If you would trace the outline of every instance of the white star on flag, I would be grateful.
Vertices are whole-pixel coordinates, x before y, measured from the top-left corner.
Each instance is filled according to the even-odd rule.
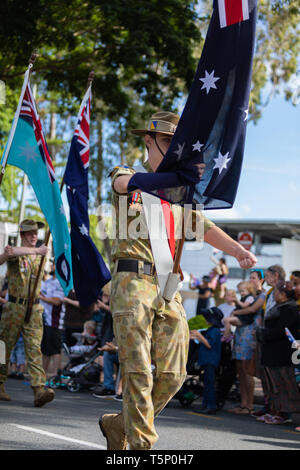
[[[19,147],[20,151],[19,156],[24,156],[26,157],[26,161],[29,162],[29,160],[33,160],[34,163],[36,163],[36,159],[38,156],[38,155],[35,149],[35,146],[31,146],[29,141],[27,141],[25,147]]]
[[[181,158],[183,150],[185,144],[183,143],[182,145],[178,144],[178,149],[173,153],[177,154],[177,159],[179,160]]]
[[[215,82],[221,78],[219,77],[214,77],[214,70],[209,74],[205,69],[205,77],[198,79],[201,80],[203,83],[201,90],[204,89],[206,89],[206,93],[208,94],[211,88],[217,89],[216,85],[215,87]]]
[[[224,155],[220,154],[222,153],[220,151],[218,157],[214,159],[215,163],[215,167],[214,165],[213,169],[219,169],[219,174],[221,173],[223,169],[227,169],[227,164],[230,160],[232,158],[227,158],[229,154],[229,152],[228,152]]]
[[[201,144],[199,140],[194,144],[192,144],[193,146],[193,151],[199,151],[200,153],[202,146],[205,144]]]
[[[245,122],[248,118],[248,111],[249,113],[248,109],[246,109],[244,110],[245,116],[244,120]]]
[[[79,227],[79,229],[80,233],[85,236],[89,235],[88,234],[88,230],[87,228],[83,223],[81,227]]]

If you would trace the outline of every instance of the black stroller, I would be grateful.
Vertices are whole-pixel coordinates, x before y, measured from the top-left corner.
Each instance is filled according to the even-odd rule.
[[[94,361],[102,354],[104,354],[96,349],[100,347],[100,341],[97,339],[92,348],[89,352],[80,354],[74,354],[70,353],[68,348],[64,342],[63,344],[63,348],[67,355],[69,360],[65,367],[61,370],[59,370],[57,375],[50,378],[48,382],[49,387],[56,389],[60,388],[61,389],[65,388],[69,391],[75,393],[81,390],[87,390],[99,384],[100,374],[102,369],[100,365]]]
[[[227,398],[237,402],[239,399],[238,383],[236,377],[235,361],[232,357],[231,347],[229,343],[222,342],[222,348],[220,364],[216,371],[216,392],[217,406],[219,410],[222,409]],[[203,382],[203,372],[198,365],[199,344],[196,344],[192,339],[190,342],[187,366],[187,371],[188,377],[181,388],[177,393],[174,398],[178,399],[180,403],[183,407],[188,407],[198,398],[202,396],[204,387]],[[235,384],[235,390],[233,387]]]

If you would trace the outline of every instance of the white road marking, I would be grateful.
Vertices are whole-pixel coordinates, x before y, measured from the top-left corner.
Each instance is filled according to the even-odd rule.
[[[46,431],[30,427],[12,423],[10,423],[11,425],[26,431],[29,431],[44,435],[50,437],[67,441],[86,446],[103,450],[107,450],[105,446],[99,445],[92,443],[76,439],[71,438],[58,434],[56,434]]]

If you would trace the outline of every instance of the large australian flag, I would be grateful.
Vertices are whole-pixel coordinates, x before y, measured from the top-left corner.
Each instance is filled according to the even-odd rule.
[[[156,171],[160,186],[164,189],[164,196],[159,190],[159,197],[164,198],[170,202],[182,204],[194,202],[203,205],[205,209],[220,209],[232,207],[237,193],[243,158],[247,122],[256,26],[256,0],[213,0],[213,12],[202,53],[187,101],[170,146],[162,162]],[[195,163],[205,163],[205,171],[200,182],[195,177],[193,169]],[[158,196],[155,186],[149,187],[145,179],[145,186],[139,181],[140,188]]]
[[[91,86],[89,86],[81,104],[77,124],[71,144],[64,178],[67,188],[67,195],[70,211],[71,231],[72,253],[73,277],[74,286],[77,298],[82,306],[88,306],[97,300],[102,288],[111,278],[110,273],[102,257],[90,236],[89,231],[88,198],[89,200],[88,179],[89,155],[90,114],[91,98]]]

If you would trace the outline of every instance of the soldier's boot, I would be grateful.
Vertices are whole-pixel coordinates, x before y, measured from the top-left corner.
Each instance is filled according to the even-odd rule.
[[[10,401],[11,399],[11,398],[5,390],[3,382],[1,385],[0,383],[0,400],[5,401]]]
[[[35,387],[31,387],[33,388],[34,396],[34,406],[37,407],[41,407],[45,405],[47,403],[53,400],[55,396],[55,394],[54,390],[50,388],[46,389],[42,386],[39,386]]]
[[[102,432],[107,441],[107,450],[127,450],[127,439],[125,433],[123,417],[122,413],[119,414],[104,414],[99,420],[99,425]]]

